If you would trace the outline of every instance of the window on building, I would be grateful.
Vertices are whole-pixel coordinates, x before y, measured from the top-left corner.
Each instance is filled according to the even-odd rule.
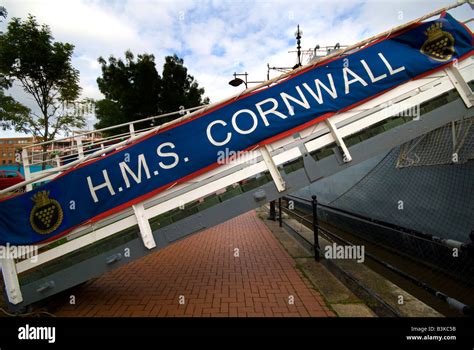
[[[8,160],[8,164],[12,164],[12,160],[10,160],[12,159]]]

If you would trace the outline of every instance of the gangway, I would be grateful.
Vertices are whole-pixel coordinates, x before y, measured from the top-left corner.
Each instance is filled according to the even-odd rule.
[[[35,258],[2,256],[1,262],[7,300],[11,310],[21,310],[31,304],[70,288],[167,246],[176,241],[215,225],[297,190],[436,129],[446,124],[473,117],[474,62],[471,33],[471,41],[464,56],[450,59],[416,78],[394,86],[314,123],[306,123],[280,137],[271,137],[240,154],[226,154],[222,165],[202,171],[199,175],[171,185],[161,192],[122,208],[111,214],[78,226],[64,236],[37,243],[39,251]],[[33,176],[29,173],[25,182],[0,193],[26,186],[26,193],[39,193],[43,187],[33,188],[34,183],[52,179],[51,184],[66,174],[98,164],[100,160],[134,146],[136,142],[149,137],[161,127],[136,131],[133,122],[119,127],[128,127],[128,132],[109,138],[110,144],[96,144],[89,153],[84,152],[84,146],[80,140],[75,145],[77,159],[65,164],[57,160],[57,166]],[[316,62],[274,79],[230,99],[223,103],[201,108],[178,119],[178,123],[217,108],[244,100],[249,96],[255,96],[306,72],[312,67],[319,67],[351,56],[392,36],[420,26],[422,21],[459,5],[455,4],[342,50]],[[293,105],[294,111],[305,109],[303,99],[287,98]],[[434,30],[441,29],[437,21],[425,23]],[[396,66],[386,65],[390,74],[395,74]],[[30,159],[26,148],[23,152],[24,159]],[[7,245],[3,248],[8,251],[18,247]],[[372,82],[382,76],[371,75]],[[106,189],[107,184],[101,188],[88,186],[100,190]],[[162,126],[174,125],[175,121]]]

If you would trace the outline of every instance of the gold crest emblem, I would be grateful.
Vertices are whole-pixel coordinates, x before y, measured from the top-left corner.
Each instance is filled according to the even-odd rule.
[[[35,194],[32,198],[35,204],[30,214],[30,223],[32,227],[37,233],[44,234],[48,234],[54,231],[61,225],[63,218],[63,212],[61,207],[59,203],[55,200],[49,198],[49,191],[40,191]]]
[[[442,22],[437,22],[428,27],[424,34],[428,36],[427,40],[425,41],[420,50],[421,53],[424,54],[437,61],[444,62],[450,60],[452,56],[455,52],[454,43],[455,45],[455,40],[452,34],[448,32],[442,30]]]

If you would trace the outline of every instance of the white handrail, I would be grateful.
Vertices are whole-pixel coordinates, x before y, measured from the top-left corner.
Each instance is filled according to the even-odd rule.
[[[103,131],[111,130],[117,128],[130,125],[131,124],[138,123],[150,120],[159,119],[170,116],[178,114],[185,112],[195,111],[202,108],[207,105],[203,105],[190,108],[172,112],[167,113],[155,116],[153,116],[130,122],[115,125],[95,130],[93,130],[83,133],[73,135],[74,138],[84,136],[93,133],[99,133]],[[37,143],[25,146],[24,148],[30,148],[47,144],[61,141],[70,139],[72,137],[63,137],[63,138]]]

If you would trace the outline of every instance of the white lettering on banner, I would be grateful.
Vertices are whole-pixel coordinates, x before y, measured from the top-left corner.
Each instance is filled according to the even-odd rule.
[[[135,174],[126,163],[127,162],[120,162],[119,165],[122,176],[125,182],[126,189],[130,187],[130,182],[127,173],[131,175],[134,180],[137,184],[140,184],[142,180],[142,165],[146,175],[147,180],[151,178],[150,173],[143,153],[138,156],[138,175]]]
[[[364,67],[367,73],[370,78],[371,82],[374,83],[387,77],[386,73],[375,78],[370,68],[365,61],[366,60],[361,60],[360,62]]]
[[[335,100],[341,95],[338,91],[343,89],[346,95],[351,93],[351,87],[359,86],[366,87],[369,83],[373,84],[406,70],[404,66],[394,68],[383,54],[379,52],[375,55],[375,59],[380,60],[386,70],[382,72],[377,71],[377,77],[373,72],[366,58],[360,60],[361,69],[356,72],[346,66],[341,67],[340,73],[340,86],[336,86],[334,79],[335,72],[327,73],[325,81],[316,78],[312,83],[304,82],[290,88],[294,91],[284,91],[279,93],[274,97],[267,98],[255,103],[254,107],[251,106],[235,111],[228,122],[221,119],[211,121],[206,128],[206,137],[212,145],[218,147],[224,146],[230,142],[233,136],[239,135],[248,135],[254,132],[260,126],[268,127],[273,123],[277,123],[290,117],[294,117],[297,111],[295,107],[306,110],[310,110],[314,104],[321,105],[329,98]],[[102,196],[107,195],[107,191],[99,191],[106,188],[111,196],[115,195],[116,191],[121,192],[132,187],[130,176],[136,184],[140,184],[154,176],[159,176],[163,170],[169,170],[175,168],[180,162],[180,156],[174,150],[177,146],[171,142],[166,142],[159,145],[156,149],[156,153],[159,158],[158,163],[146,159],[144,154],[137,155],[137,161],[132,163],[123,161],[118,164],[123,181],[123,185],[116,183],[112,184],[109,178],[110,169],[102,169],[103,183],[93,184],[91,177],[87,175],[87,182],[92,199],[95,203],[99,202],[98,193]],[[230,154],[220,155],[217,160],[229,159]],[[185,163],[189,161],[189,157],[182,157]],[[281,108],[286,109],[282,113]],[[352,69],[355,64],[351,64]]]
[[[174,144],[170,142],[168,142],[161,144],[157,149],[157,155],[160,157],[170,157],[174,159],[173,163],[169,164],[164,164],[164,163],[160,161],[159,163],[160,167],[167,170],[173,168],[178,164],[179,160],[179,156],[174,152],[162,152],[163,147],[169,147],[172,149],[176,148]]]
[[[333,77],[333,73],[327,73],[327,83],[323,83],[320,79],[314,79],[314,88],[305,82],[298,86],[293,87],[300,97],[291,96],[288,92],[282,92],[277,96],[282,102],[280,104],[276,97],[267,98],[259,102],[255,103],[256,110],[265,127],[270,126],[269,116],[272,115],[279,118],[273,120],[287,119],[287,115],[277,109],[283,104],[288,111],[289,116],[295,116],[295,108],[291,103],[298,105],[308,110],[312,107],[311,100],[305,95],[305,91],[311,96],[314,101],[320,105],[324,103],[323,90],[333,99],[337,99],[339,96]],[[229,143],[234,135],[233,131],[245,135],[249,134],[255,131],[258,125],[259,121],[255,113],[250,109],[242,109],[234,113],[232,117],[231,129],[225,121],[221,120],[215,120],[210,123],[205,131],[208,139],[211,144],[217,147],[223,146]],[[405,70],[404,66],[393,68],[387,59],[382,53],[378,52],[376,58],[381,60],[386,68],[386,72],[375,76],[365,58],[359,61],[367,75],[367,79],[365,79],[346,66],[342,67],[341,73],[344,84],[344,91],[346,95],[351,93],[351,85],[357,83],[364,87],[368,86],[368,81],[373,84]],[[242,127],[237,121],[237,117],[244,118],[244,116],[251,117],[251,126],[245,130]],[[218,131],[223,130],[227,132],[224,140],[221,141],[222,136],[216,137]],[[221,128],[214,127],[219,124]]]
[[[302,92],[300,87],[296,85],[296,89],[301,99],[300,101],[296,98],[283,92],[280,95],[283,101],[287,107],[290,115],[292,116],[296,113],[294,113],[294,109],[290,104],[288,100],[290,100],[303,107],[306,109],[310,109],[310,107],[311,107],[306,98]]]
[[[384,57],[382,53],[378,53],[378,55],[384,63],[388,70],[391,76],[398,73],[404,70],[405,70],[405,66],[402,66],[394,70],[391,66],[387,59]]]
[[[364,86],[364,87],[368,85],[363,79],[350,69],[348,67],[344,67],[343,70],[343,74],[345,86],[345,94],[348,94],[350,91],[350,84],[354,84],[352,83],[358,82]],[[350,80],[349,81],[348,77],[348,73],[354,78]]]
[[[278,101],[274,98],[268,98],[256,104],[257,111],[259,112],[260,116],[263,121],[265,126],[269,126],[270,125],[266,116],[269,114],[273,114],[281,118],[286,120],[287,116],[277,110],[278,106]],[[273,107],[265,111],[262,109],[262,105],[266,104],[268,103],[272,103]]]
[[[208,139],[213,145],[218,147],[226,144],[230,141],[232,133],[228,132],[225,140],[221,141],[217,141],[212,137],[211,130],[214,125],[219,124],[223,126],[227,126],[227,123],[221,120],[215,120],[209,124],[206,130],[206,134]]]
[[[315,84],[317,91],[317,96],[315,93],[308,85],[309,84],[305,83],[302,84],[311,95],[316,101],[319,105],[323,103],[323,99],[321,91],[321,87],[334,99],[338,98],[337,92],[335,88],[333,79],[332,74],[328,73],[327,75],[329,83],[330,83],[331,89],[330,89],[325,85],[318,79],[315,79]]]
[[[256,128],[258,124],[258,120],[257,117],[254,112],[248,109],[242,109],[235,113],[232,117],[232,125],[235,131],[236,131],[241,134],[245,134],[244,135],[252,133]],[[246,130],[242,130],[237,124],[237,116],[238,116],[243,113],[246,113],[250,115],[253,123],[250,129]]]
[[[141,184],[145,179],[150,180],[152,174],[156,176],[161,173],[157,169],[150,169],[144,154],[139,154],[137,157],[137,169],[133,169],[132,163],[123,161],[118,164],[124,184],[124,187],[115,184],[119,192],[121,192],[131,187],[130,176],[136,184]],[[156,153],[163,160],[158,162],[158,168],[165,170],[172,169],[178,165],[180,158],[176,152],[168,151],[168,149],[173,150],[176,146],[170,142],[166,142],[157,146]],[[110,180],[108,172],[104,169],[102,171],[105,182],[97,185],[94,185],[90,176],[87,177],[90,193],[95,203],[99,202],[97,191],[107,187],[112,196],[116,194],[113,186]],[[183,161],[188,162],[189,158],[185,157]]]
[[[96,191],[106,187],[108,188],[111,195],[115,195],[115,192],[113,188],[108,175],[107,170],[102,170],[102,171],[105,181],[105,182],[99,185],[95,186],[93,186],[92,181],[90,176],[87,177],[87,180],[90,192],[95,203],[96,202],[97,203],[99,201],[97,195],[96,196]]]

